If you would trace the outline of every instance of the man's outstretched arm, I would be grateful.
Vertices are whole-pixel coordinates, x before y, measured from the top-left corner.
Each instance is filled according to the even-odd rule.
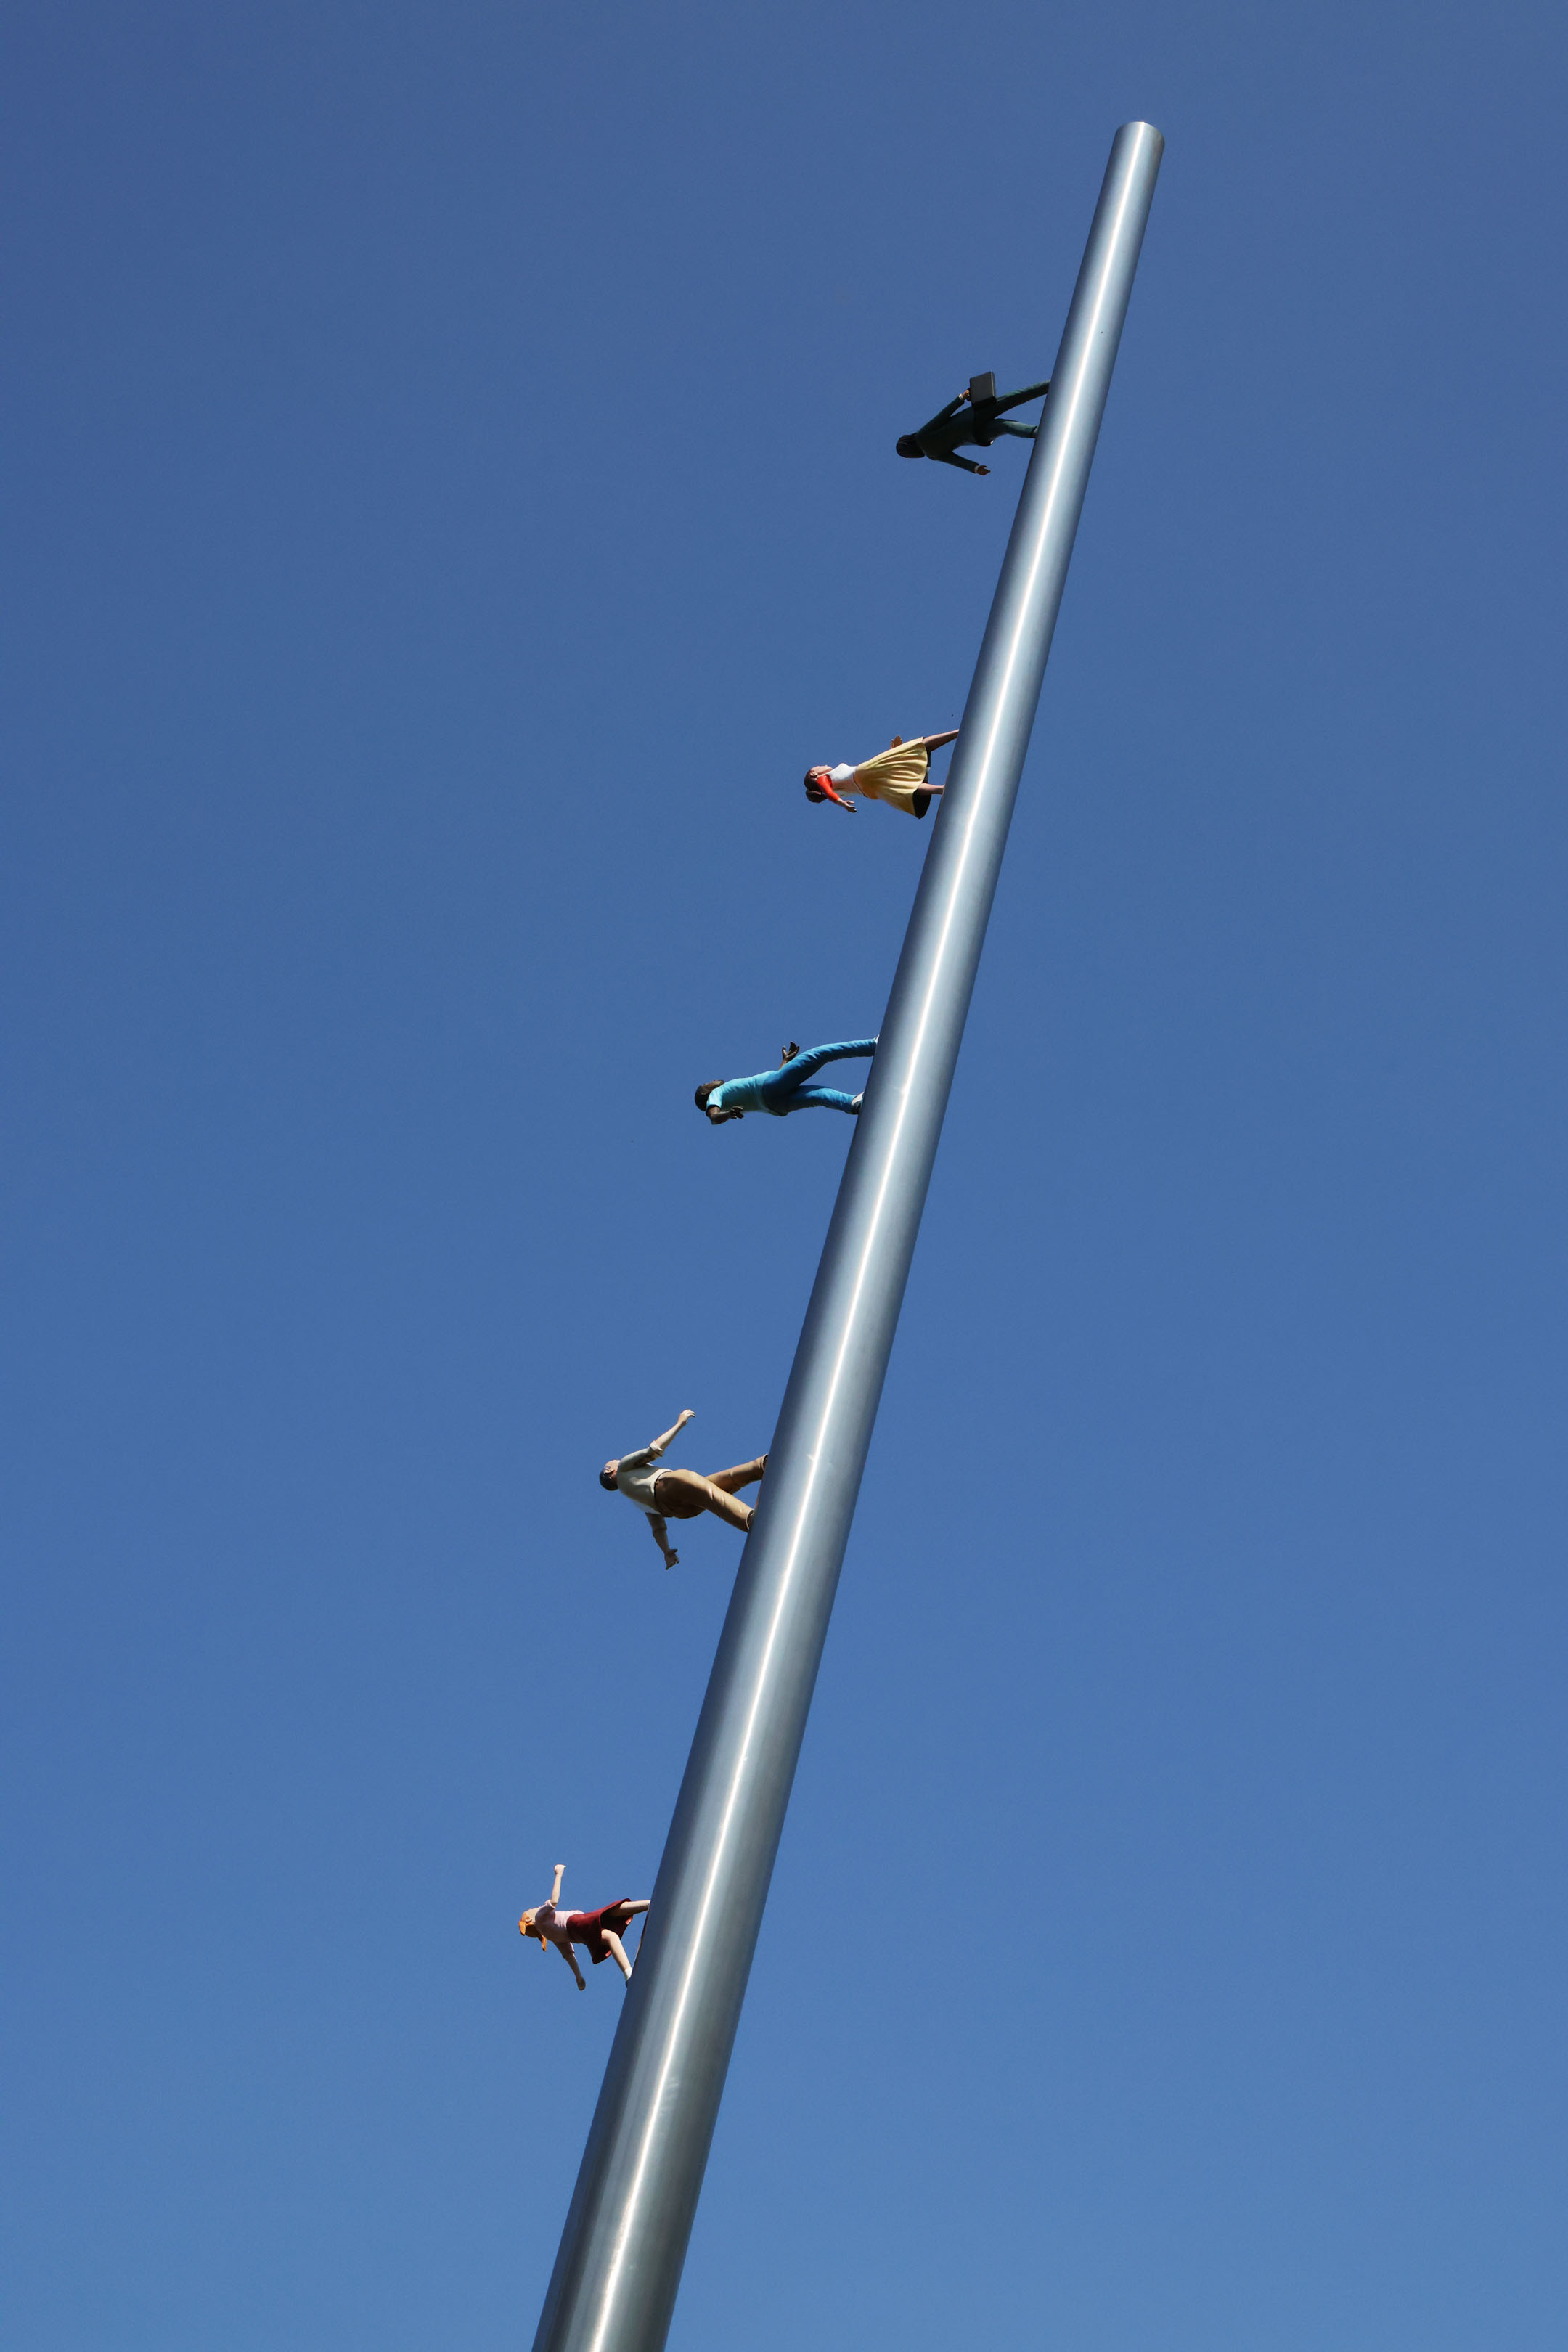
[[[694,1416],[692,1409],[683,1409],[674,1425],[653,1442],[647,1450],[650,1457],[656,1459],[659,1457],[679,1432]]]
[[[674,1425],[645,1447],[620,1457],[620,1467],[635,1469],[643,1468],[660,1457],[676,1434],[694,1415],[690,1409],[685,1409]]]
[[[942,462],[980,476],[988,475],[990,467],[961,457],[952,453],[935,453],[937,462]]]
[[[649,1514],[648,1524],[654,1538],[661,1552],[667,1570],[679,1563],[679,1553],[668,1546],[667,1522],[663,1517]]]

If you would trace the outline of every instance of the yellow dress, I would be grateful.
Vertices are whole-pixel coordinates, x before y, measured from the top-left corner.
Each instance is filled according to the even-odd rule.
[[[928,783],[931,761],[926,739],[920,738],[895,745],[856,767],[853,789],[868,799],[879,799],[913,816],[913,796]]]

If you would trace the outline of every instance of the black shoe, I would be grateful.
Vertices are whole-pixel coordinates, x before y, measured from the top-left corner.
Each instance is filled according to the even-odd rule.
[[[931,795],[928,790],[921,789],[916,791],[912,796],[912,811],[917,819],[924,819],[928,813],[931,804]]]

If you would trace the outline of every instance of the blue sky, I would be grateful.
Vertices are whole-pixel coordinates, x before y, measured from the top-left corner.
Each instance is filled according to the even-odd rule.
[[[650,1888],[735,1561],[715,1522],[663,1573],[603,1457],[644,1441],[688,1404],[680,1458],[710,1469],[765,1446],[846,1145],[827,1115],[708,1130],[699,1081],[876,1027],[929,830],[873,809],[850,823],[800,793],[806,762],[956,723],[1023,454],[1004,449],[990,480],[900,464],[891,453],[971,373],[1047,371],[1114,126],[1136,114],[1169,146],[671,2342],[938,2350],[957,2326],[1069,2352],[1534,2352],[1561,2343],[1568,1929],[1563,1878],[1563,92],[1559,10],[145,5],[14,11],[6,36],[8,750],[1,784],[7,2333],[40,2351],[501,2347],[531,2335],[621,1992],[521,1948],[552,1864],[581,1904]]]

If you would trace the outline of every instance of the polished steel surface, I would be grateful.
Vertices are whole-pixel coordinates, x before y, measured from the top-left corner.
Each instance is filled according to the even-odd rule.
[[[655,1888],[649,1925],[626,2000],[536,2338],[535,2352],[660,2352],[669,2323],[1163,144],[1158,131],[1136,122],[1117,133],[770,1456]]]

